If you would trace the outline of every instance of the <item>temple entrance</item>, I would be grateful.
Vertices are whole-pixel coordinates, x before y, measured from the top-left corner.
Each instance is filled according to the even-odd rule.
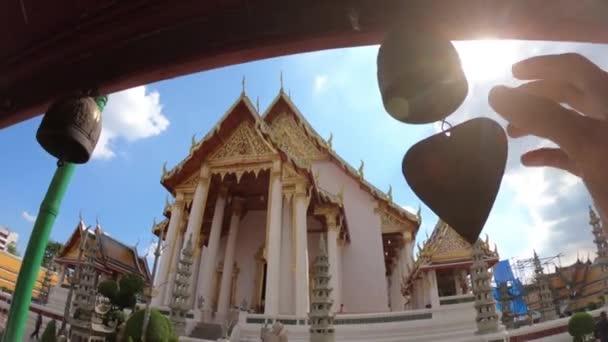
[[[449,269],[440,269],[436,270],[438,290],[439,297],[452,296],[457,295],[456,287],[457,275],[455,270]]]

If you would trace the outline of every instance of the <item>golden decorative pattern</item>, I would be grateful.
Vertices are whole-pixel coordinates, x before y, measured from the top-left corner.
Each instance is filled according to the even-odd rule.
[[[303,128],[299,126],[294,118],[290,115],[286,113],[282,113],[272,122],[271,126],[273,133],[273,137],[280,147],[292,157],[303,165],[310,166],[312,161],[324,156],[319,148],[317,148],[306,134]]]
[[[271,149],[258,134],[253,126],[250,122],[242,122],[232,133],[225,143],[211,155],[210,160],[233,159],[249,156],[260,156],[274,154]]]
[[[472,251],[472,246],[467,242],[457,233],[451,228],[447,227],[445,230],[443,235],[439,237],[440,241],[433,254],[438,256],[441,255],[448,255],[457,252],[468,251]]]

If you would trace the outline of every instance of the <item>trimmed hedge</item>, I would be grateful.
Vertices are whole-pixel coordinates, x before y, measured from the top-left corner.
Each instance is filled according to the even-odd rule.
[[[152,308],[150,311],[150,317],[146,334],[146,341],[153,342],[169,342],[177,340],[174,335],[172,326],[168,318],[163,315],[159,310]],[[127,342],[130,338],[133,342],[141,342],[141,334],[145,310],[139,310],[130,316],[126,323],[124,338]]]

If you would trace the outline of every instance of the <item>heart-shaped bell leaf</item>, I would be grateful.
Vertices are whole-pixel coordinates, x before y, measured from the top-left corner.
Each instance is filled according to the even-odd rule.
[[[473,244],[477,239],[488,217],[498,192],[505,168],[507,155],[507,139],[504,131],[497,122],[487,118],[476,118],[425,139],[412,146],[403,159],[402,170],[407,182],[416,195],[436,214],[469,242]]]

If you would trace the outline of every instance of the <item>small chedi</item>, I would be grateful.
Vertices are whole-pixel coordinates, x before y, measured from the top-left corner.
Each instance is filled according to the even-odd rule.
[[[192,243],[191,238],[189,238],[183,250],[178,266],[173,285],[172,300],[170,306],[170,317],[175,333],[179,336],[183,335],[185,331],[186,315],[191,308],[189,291],[190,287],[192,271]]]
[[[476,319],[477,327],[477,333],[482,334],[494,332],[498,331],[498,316],[496,312],[496,305],[494,300],[490,283],[491,276],[488,272],[488,263],[483,259],[484,255],[482,247],[482,241],[478,240],[473,246],[473,263],[471,267],[472,285],[473,293],[475,297],[475,308],[477,311]]]
[[[319,244],[319,255],[317,256],[313,266],[313,285],[310,311],[309,315],[310,323],[310,342],[334,342],[334,330],[333,323],[334,317],[331,312],[332,306],[330,295],[333,289],[329,285],[331,276],[329,274],[329,265],[325,241],[322,233]]]

